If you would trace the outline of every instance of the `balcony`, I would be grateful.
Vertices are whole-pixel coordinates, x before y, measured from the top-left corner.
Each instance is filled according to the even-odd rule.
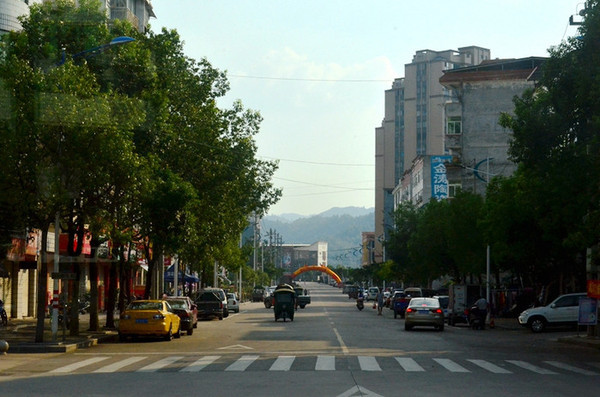
[[[126,7],[110,6],[110,19],[113,20],[117,19],[122,20],[126,20],[130,22],[136,29],[139,28],[139,18],[134,14]]]

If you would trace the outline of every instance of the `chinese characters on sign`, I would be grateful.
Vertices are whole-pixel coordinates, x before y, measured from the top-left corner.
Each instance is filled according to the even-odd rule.
[[[448,182],[445,163],[451,161],[452,156],[431,156],[431,163],[432,197],[436,199],[446,199],[449,195]]]

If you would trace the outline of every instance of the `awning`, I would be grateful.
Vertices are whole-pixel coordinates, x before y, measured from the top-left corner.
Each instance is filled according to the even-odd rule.
[[[195,283],[199,282],[199,278],[192,275],[186,274],[184,276],[183,272],[179,272],[178,277],[178,282]],[[164,281],[167,282],[174,282],[174,274],[173,265],[170,265],[165,272],[164,277]]]

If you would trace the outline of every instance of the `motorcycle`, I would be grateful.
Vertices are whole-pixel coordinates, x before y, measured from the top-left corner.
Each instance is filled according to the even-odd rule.
[[[7,314],[4,307],[4,303],[1,299],[0,302],[0,313],[1,323],[3,326],[7,326],[8,322],[8,319]]]
[[[356,304],[356,305],[360,312],[361,311],[362,311],[364,307],[364,298],[361,297],[357,299]]]
[[[467,315],[469,327],[473,329],[478,329],[485,330],[485,320],[487,315],[487,311],[485,309],[482,313],[476,306],[472,306],[468,311],[468,317]]]

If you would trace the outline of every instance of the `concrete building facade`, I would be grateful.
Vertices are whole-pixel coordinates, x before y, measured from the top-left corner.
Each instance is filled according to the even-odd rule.
[[[450,99],[450,91],[439,83],[444,71],[460,67],[475,65],[490,59],[490,50],[475,45],[454,50],[439,51],[423,50],[416,52],[411,63],[405,65],[405,77],[393,80],[392,89],[385,91],[385,111],[382,125],[375,130],[376,151],[375,216],[375,262],[382,262],[386,260],[382,242],[388,239],[387,231],[392,227],[393,221],[391,215],[394,208],[394,190],[405,173],[411,169],[415,160],[422,156],[439,155],[445,154],[445,116],[444,103]],[[424,178],[422,183],[427,183],[428,179]]]
[[[517,59],[504,59],[488,61],[476,66],[461,68],[447,71],[440,79],[440,83],[454,94],[444,105],[446,121],[445,142],[445,152],[452,156],[452,160],[448,167],[448,175],[450,186],[478,194],[485,194],[486,186],[490,178],[497,175],[510,176],[516,170],[516,166],[509,158],[508,153],[511,131],[505,129],[499,125],[499,119],[502,113],[512,113],[514,108],[513,97],[522,95],[525,90],[534,87],[545,58],[535,57]]]

